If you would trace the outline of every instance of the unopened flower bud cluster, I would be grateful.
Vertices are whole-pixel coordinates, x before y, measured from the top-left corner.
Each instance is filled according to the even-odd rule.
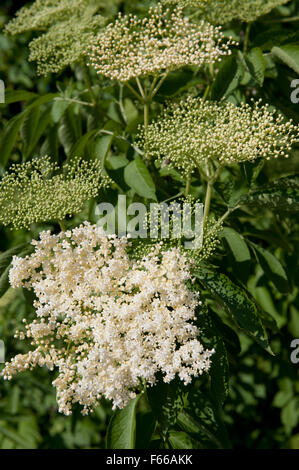
[[[210,368],[210,358],[214,351],[205,350],[198,338],[199,330],[195,324],[196,310],[200,305],[197,294],[187,289],[186,283],[191,277],[188,263],[184,255],[177,249],[162,251],[162,244],[156,245],[147,256],[137,261],[131,260],[127,253],[128,239],[105,235],[103,229],[86,222],[73,230],[54,235],[47,231],[40,233],[40,241],[33,241],[35,252],[25,258],[14,257],[9,276],[11,286],[32,289],[36,296],[35,306],[37,318],[26,327],[26,333],[19,333],[20,338],[31,338],[34,349],[25,355],[18,355],[1,371],[4,378],[11,379],[14,374],[39,365],[58,370],[58,375],[53,383],[57,390],[57,398],[60,412],[70,415],[73,403],[82,404],[84,413],[95,407],[103,396],[112,401],[114,407],[124,408],[144,383],[154,385],[157,372],[162,372],[164,382],[170,382],[177,376],[186,384]]]
[[[19,34],[27,31],[34,30],[44,32],[39,37],[30,42],[30,60],[37,61],[39,74],[58,73],[69,65],[80,60],[84,55],[93,35],[103,27],[104,23],[104,19],[101,15],[96,14],[100,5],[91,0],[38,0],[29,7],[25,6],[17,12],[16,18],[9,22],[5,29],[6,33],[13,34]]]
[[[33,30],[40,31],[44,31],[57,22],[67,20],[72,14],[74,10],[85,7],[88,3],[88,0],[36,0],[32,5],[23,7],[16,13],[16,17],[11,20],[5,27],[5,31],[10,34],[19,34],[24,32]]]
[[[267,105],[262,105],[260,101],[254,102],[253,106],[243,103],[237,106],[229,102],[220,102],[205,101],[199,98],[189,97],[181,102],[170,104],[158,118],[148,126],[147,130],[142,129],[139,136],[138,145],[146,147],[147,155],[159,159],[162,163],[167,159],[170,165],[179,169],[188,174],[210,159],[221,165],[228,165],[245,161],[252,161],[260,157],[268,160],[273,157],[287,156],[294,143],[298,141],[298,132],[299,128],[290,121],[285,121],[283,115],[273,113]]]
[[[149,9],[147,16],[143,19],[133,15],[120,15],[116,21],[110,24],[97,35],[89,51],[90,62],[99,74],[125,82],[133,78],[150,75],[158,75],[163,71],[170,71],[185,66],[209,64],[220,60],[222,56],[230,54],[229,46],[235,42],[229,40],[224,42],[224,37],[219,28],[213,26],[203,21],[198,24],[192,23],[183,13],[182,9],[178,7],[172,12],[159,6]]]
[[[29,228],[32,223],[63,220],[67,216],[71,216],[81,211],[86,201],[96,196],[101,188],[109,185],[109,178],[103,175],[100,161],[89,162],[78,159],[74,159],[72,163],[65,164],[62,170],[46,156],[21,164],[14,164],[9,173],[5,174],[0,183],[0,221],[3,225],[12,227],[16,229]]]
[[[86,50],[90,43],[92,38],[96,32],[104,26],[104,18],[99,15],[93,16],[93,9],[88,9],[80,15],[74,15],[68,20],[56,24],[45,34],[33,40],[30,44],[30,52],[29,61],[37,61],[38,71],[39,74],[44,75],[51,73],[58,73],[68,66],[81,60],[86,54]]]
[[[253,22],[258,18],[268,13],[273,9],[289,2],[291,0],[212,0],[162,0],[162,3],[179,5],[183,7],[193,7],[197,9],[206,20],[216,24],[224,24],[236,19],[246,22]]]

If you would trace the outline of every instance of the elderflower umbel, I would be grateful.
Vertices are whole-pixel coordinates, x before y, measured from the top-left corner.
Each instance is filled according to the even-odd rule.
[[[70,64],[77,62],[83,57],[92,37],[104,24],[104,19],[98,15],[93,17],[90,11],[86,10],[82,15],[75,16],[74,14],[69,20],[56,24],[45,34],[33,40],[30,44],[30,52],[29,61],[37,61],[38,70],[39,74],[45,75],[49,73],[58,73]]]
[[[104,23],[104,18],[100,15],[96,14],[99,9],[99,5],[92,0],[37,0],[31,7],[24,7],[18,12],[16,17],[6,26],[6,32],[12,34],[17,34],[31,30],[44,31],[42,35],[32,41],[29,46],[30,50],[29,60],[33,61],[37,61],[39,74],[45,74],[53,72],[55,73],[59,72],[69,65],[80,60],[86,54],[86,50],[91,41],[91,37],[103,27]]]
[[[52,162],[49,157],[43,157],[21,164],[16,164],[12,166],[10,173],[5,174],[0,183],[0,222],[6,226],[11,226],[17,229],[24,228],[29,228],[32,223],[54,220],[62,220],[66,217],[81,211],[85,202],[98,194],[100,188],[109,185],[109,178],[103,175],[100,162],[89,162],[76,159],[71,163],[65,164],[62,172],[58,173],[59,167]]]
[[[282,115],[277,115],[266,105],[261,105],[260,100],[254,103],[252,108],[249,104],[235,105],[229,102],[219,102],[205,101],[199,98],[189,97],[181,102],[170,104],[158,118],[148,126],[147,130],[142,129],[139,138],[138,145],[146,147],[148,155],[159,159],[162,163],[167,159],[170,166],[175,167],[187,173],[191,173],[204,162],[211,158],[223,166],[245,161],[252,161],[260,157],[268,159],[272,157],[287,156],[294,142],[298,141],[298,127],[290,121],[285,122]]]
[[[150,75],[158,75],[163,71],[170,71],[185,66],[209,64],[220,60],[222,56],[231,54],[228,46],[235,43],[230,40],[224,43],[224,37],[219,28],[214,27],[207,23],[193,24],[183,13],[180,7],[171,12],[158,5],[155,9],[150,8],[147,17],[142,18],[132,15],[119,16],[115,22],[110,24],[98,34],[90,48],[89,54],[91,64],[99,74],[125,82],[133,78]]]
[[[54,235],[47,231],[40,234],[40,241],[33,241],[35,252],[25,258],[14,257],[9,275],[10,282],[13,287],[23,287],[33,290],[36,296],[35,306],[37,318],[27,326],[27,332],[19,337],[31,337],[34,348],[27,354],[17,356],[7,363],[2,373],[5,379],[11,379],[14,374],[39,365],[58,370],[58,375],[52,384],[56,387],[59,411],[67,415],[71,413],[72,404],[77,402],[82,405],[85,414],[97,405],[102,396],[113,401],[113,407],[124,408],[144,383],[154,385],[157,372],[162,372],[164,382],[170,382],[177,376],[187,385],[191,379],[209,369],[211,356],[215,350],[206,350],[198,340],[199,330],[194,323],[196,309],[200,304],[197,294],[186,288],[186,281],[190,279],[189,266],[183,254],[177,249],[162,251],[160,243],[142,260],[131,260],[127,253],[128,239],[105,235],[103,229],[86,222],[73,230]]]
[[[224,24],[233,20],[236,19],[247,22],[252,22],[261,16],[269,13],[273,9],[289,2],[291,0],[209,0],[162,0],[162,3],[180,5],[183,7],[187,7],[187,6],[196,8],[202,15],[206,19],[212,23],[219,24]]]
[[[33,30],[40,31],[46,30],[57,22],[67,20],[74,10],[81,7],[86,6],[86,0],[37,0],[30,6],[24,6],[16,13],[16,17],[11,20],[6,26],[5,29],[6,33],[13,34],[19,34],[24,32]]]

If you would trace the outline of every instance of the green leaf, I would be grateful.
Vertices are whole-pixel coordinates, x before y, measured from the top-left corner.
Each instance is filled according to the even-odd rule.
[[[281,415],[281,421],[284,426],[287,433],[289,434],[297,425],[299,421],[299,397],[295,397],[287,403],[282,410]]]
[[[48,135],[46,139],[41,146],[40,151],[40,156],[44,156],[49,155],[54,159],[57,159],[58,155],[58,125],[55,125],[49,129],[49,131]]]
[[[168,439],[173,449],[192,449],[197,448],[195,440],[190,437],[186,432],[180,431],[170,431]]]
[[[34,107],[27,113],[21,128],[21,133],[23,145],[23,152],[26,160],[28,156],[32,146],[32,140],[34,139],[36,131],[39,125],[40,111],[40,107]]]
[[[78,117],[74,115],[73,106],[69,106],[66,110],[61,119],[61,124],[58,133],[60,141],[64,148],[65,153],[69,156],[69,153],[81,136],[80,122],[79,124]]]
[[[23,112],[11,119],[7,124],[1,139],[1,145],[0,162],[4,169],[6,165],[17,140],[19,132],[27,114]]]
[[[91,137],[98,131],[94,130],[91,131],[79,138],[79,140],[74,144],[69,153],[69,159],[76,157],[83,157],[86,146]]]
[[[35,416],[26,416],[19,422],[18,431],[21,437],[22,437],[31,443],[31,448],[35,449],[36,448],[38,447],[38,443],[42,440],[41,436],[37,422],[37,420]]]
[[[116,155],[118,156],[112,155],[111,157],[107,159],[106,164],[108,169],[115,170],[122,168],[128,165],[129,164],[129,160],[123,155]]]
[[[161,425],[164,432],[168,432],[169,427],[175,424],[179,413],[182,409],[184,405],[184,396],[187,392],[183,382],[177,378],[169,383],[165,383],[161,376],[154,386],[147,389],[148,400],[152,410],[158,421]]]
[[[251,292],[254,297],[263,310],[263,314],[268,316],[262,319],[265,325],[268,320],[268,326],[271,327],[272,331],[277,331],[277,328],[281,328],[286,322],[286,318],[282,315],[278,313],[274,304],[270,293],[266,286],[258,286],[254,285]],[[270,314],[270,319],[269,317],[267,314]],[[269,325],[271,321],[272,325]]]
[[[191,435],[199,443],[200,447],[209,448],[223,448],[230,447],[225,426],[220,417],[219,413],[211,400],[207,395],[193,387],[190,391],[188,397],[188,403],[186,408],[179,413],[177,422],[181,429]]]
[[[237,182],[236,183],[231,194],[228,202],[229,208],[234,208],[239,205],[241,199],[242,200],[248,192],[248,187],[244,178],[244,181],[240,182],[241,183]]]
[[[299,212],[299,176],[293,176],[291,177],[285,177],[275,181],[271,182],[271,185],[266,185],[257,189],[253,189],[247,194],[241,197],[240,203],[245,204],[251,207],[261,207],[279,211],[282,216],[285,213]]]
[[[140,157],[139,156],[131,162],[127,166],[124,171],[124,177],[126,184],[132,188],[138,195],[148,199],[157,200],[155,192],[155,185],[152,179],[151,175],[149,171]]]
[[[0,273],[3,272],[10,263],[11,263],[12,257],[20,253],[27,245],[28,244],[22,244],[5,251],[6,252],[0,253]]]
[[[135,449],[144,449],[148,448],[153,434],[155,430],[156,422],[156,418],[152,412],[145,413],[138,413],[136,417],[136,442]]]
[[[293,305],[291,305],[290,308],[290,320],[288,323],[288,329],[293,336],[295,338],[299,338],[299,310]]]
[[[32,447],[32,441],[28,440],[15,431],[13,428],[9,427],[6,425],[0,424],[0,435],[2,434],[3,435],[17,444],[18,448],[27,449],[31,449]]]
[[[249,249],[248,249],[247,245],[242,236],[238,234],[235,230],[231,228],[225,227],[222,232],[222,235],[225,239],[237,263],[241,263],[245,262],[250,261],[251,258]]]
[[[9,278],[9,271],[11,267],[11,265],[9,265],[2,273],[0,277],[0,298],[2,297],[9,288],[10,287]]]
[[[24,111],[23,111],[10,120],[6,127],[1,139],[1,147],[0,162],[4,168],[7,163],[13,149],[16,144],[17,138],[20,130],[24,122],[27,118],[29,114],[34,117],[33,121],[35,127],[36,123],[36,117],[39,111],[34,111],[31,115],[31,111],[35,108],[38,109],[42,105],[52,100],[58,94],[53,94],[49,93],[51,94],[44,95],[34,100],[29,104],[27,106]],[[29,125],[27,131],[33,134],[35,131],[31,130]]]
[[[264,348],[271,353],[267,335],[260,318],[258,310],[256,305],[249,297],[245,290],[242,289],[236,285],[225,275],[221,273],[217,273],[205,272],[202,270],[194,273],[195,275],[201,282],[212,294],[216,295],[225,306],[235,321],[238,327],[255,340]]]
[[[105,166],[105,162],[108,155],[109,154],[114,137],[113,135],[105,135],[96,138],[94,144],[93,153],[95,157],[101,161],[103,167]]]
[[[13,301],[17,296],[18,294],[18,289],[16,289],[9,287],[7,291],[5,293],[0,299],[0,308],[7,308]]]
[[[49,125],[51,121],[51,110],[47,108],[42,114],[35,128],[35,132],[31,135],[31,138],[28,146],[26,151],[26,153],[24,148],[25,155],[25,158],[27,158],[32,154],[38,143],[43,134]],[[53,156],[52,152],[50,156]]]
[[[31,110],[31,109],[35,107],[39,107],[51,101],[56,97],[59,95],[56,93],[48,93],[48,94],[40,96],[29,103],[28,104],[25,109],[25,111]]]
[[[29,92],[25,90],[16,90],[6,89],[5,92],[5,105],[6,105],[21,101],[28,101],[38,96],[35,93]]]
[[[177,421],[180,427],[185,430],[189,433],[192,434],[196,434],[200,432],[201,428],[200,424],[196,422],[196,419],[191,416],[184,410],[183,410],[179,413]]]
[[[19,408],[20,400],[20,396],[21,392],[20,388],[16,385],[14,385],[11,390],[10,394],[9,407],[9,412],[12,414],[17,414]],[[14,290],[12,289],[11,289],[12,291]]]
[[[250,241],[250,245],[254,250],[257,256],[263,270],[268,279],[271,280],[278,290],[282,293],[288,293],[290,288],[288,278],[286,273],[283,267],[280,262],[273,254],[261,247],[251,242]]]
[[[240,66],[237,61],[235,56],[231,56],[224,59],[217,74],[212,87],[211,94],[211,99],[217,100],[228,97],[237,87],[242,76],[242,71]]]
[[[286,45],[279,47],[276,46],[271,49],[271,53],[289,67],[293,69],[298,75],[299,73],[299,47],[298,45],[294,45],[290,44],[292,45]]]
[[[138,118],[138,111],[131,99],[126,98],[124,101],[124,107],[125,115],[127,119],[128,124],[129,124],[134,121]]]
[[[173,96],[192,86],[192,80],[194,77],[193,72],[184,70],[185,71],[175,71],[168,75],[158,92],[158,95],[168,96]]]
[[[276,45],[280,45],[286,42],[286,41],[291,42],[293,37],[295,33],[290,30],[286,30],[279,27],[274,27],[276,28],[267,29],[257,33],[254,39],[254,45],[259,47],[264,51],[269,51]]]
[[[274,397],[273,404],[274,407],[282,408],[283,407],[292,399],[293,395],[293,390],[289,390],[287,391],[283,390],[279,390]]]
[[[216,349],[211,359],[211,366],[209,372],[210,377],[211,393],[214,399],[221,407],[227,397],[229,390],[229,368],[226,348],[224,342],[224,336],[218,327],[222,323],[213,311],[209,310],[203,305],[197,315],[198,323],[201,333],[201,341],[206,349]]]
[[[254,47],[245,57],[245,58],[249,71],[254,78],[261,87],[263,85],[266,67],[266,63],[263,54],[262,50],[258,47]]]
[[[141,395],[138,395],[135,399],[131,400],[127,407],[121,410],[117,410],[113,415],[110,421],[107,432],[106,443],[106,449],[134,449],[135,445],[136,433],[136,408]]]
[[[226,348],[223,339],[217,330],[214,330],[214,334],[215,340],[214,346],[215,352],[212,357],[212,362],[209,373],[211,378],[211,392],[215,400],[221,404],[225,402],[229,392],[229,368]]]
[[[55,100],[51,110],[52,120],[53,118],[54,123],[58,123],[63,115],[70,104],[69,102],[58,99],[59,100]]]

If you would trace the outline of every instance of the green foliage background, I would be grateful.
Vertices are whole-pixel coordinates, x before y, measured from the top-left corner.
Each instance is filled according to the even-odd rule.
[[[196,275],[210,314],[198,318],[208,346],[217,346],[210,377],[204,376],[187,388],[175,383],[167,386],[160,383],[148,392],[148,397],[138,398],[123,412],[112,413],[110,404],[105,402],[90,416],[84,418],[76,408],[71,418],[59,415],[51,382],[55,374],[42,369],[22,374],[9,383],[0,382],[0,448],[118,448],[122,447],[153,448],[299,448],[299,365],[290,363],[291,341],[299,337],[298,254],[299,250],[298,221],[299,199],[299,149],[294,149],[289,159],[234,166],[227,170],[216,189],[213,200],[213,213],[220,217],[228,207],[240,206],[226,221],[220,244],[208,265],[202,266]],[[0,174],[14,162],[21,162],[34,156],[48,154],[59,163],[76,155],[105,161],[106,170],[116,183],[115,187],[98,197],[115,202],[119,191],[126,192],[131,201],[143,200],[143,194],[124,176],[126,167],[135,156],[130,143],[142,118],[142,110],[132,95],[124,90],[123,101],[126,123],[119,108],[120,90],[117,85],[90,72],[97,106],[92,108],[60,99],[90,100],[81,68],[75,64],[60,74],[41,78],[37,76],[35,64],[28,62],[28,43],[34,34],[28,33],[9,38],[0,31],[0,77],[6,84],[6,104],[0,106]],[[293,1],[251,24],[247,51],[243,46],[246,25],[236,21],[224,28],[240,42],[239,50],[222,61],[213,79],[207,71],[200,72],[188,69],[172,73],[159,91],[156,105],[150,109],[153,117],[168,98],[175,98],[191,88],[203,91],[210,82],[210,99],[225,98],[237,104],[248,99],[261,97],[299,124],[299,105],[291,102],[291,81],[299,76],[298,1]],[[31,296],[20,290],[7,289],[7,262],[0,255],[0,338],[5,341],[7,358],[26,350],[26,346],[13,338],[14,331],[20,327],[22,318],[33,316]],[[57,225],[50,223],[33,227],[30,233],[24,230],[16,231],[0,228],[0,252],[30,241],[45,227],[57,230]],[[152,177],[159,202],[175,195],[182,189],[182,181],[177,173],[162,174],[153,168]],[[120,10],[146,11],[151,2],[145,1],[118,2]],[[84,211],[68,222],[72,226],[87,218],[93,222],[95,201],[87,203]],[[15,14],[14,2],[7,0],[0,6],[0,26]],[[203,198],[204,186],[195,178],[192,182],[192,194]],[[112,134],[100,135],[91,131],[104,129]],[[42,95],[48,96],[42,104],[38,98]],[[114,0],[111,4],[111,13],[116,6]],[[118,137],[125,135],[128,142]]]

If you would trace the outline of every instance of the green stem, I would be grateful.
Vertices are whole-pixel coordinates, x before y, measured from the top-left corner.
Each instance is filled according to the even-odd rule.
[[[212,194],[213,187],[213,183],[212,181],[208,181],[206,194],[204,208],[203,222],[203,226],[205,229],[210,210]]]
[[[164,72],[166,73],[163,75],[158,83],[152,92],[150,96],[151,99],[153,99],[153,98],[156,94],[164,82],[168,75],[168,72]]]
[[[217,221],[217,225],[220,224],[218,225],[222,224],[222,223],[229,215],[240,207],[241,206],[236,206],[233,208],[229,208],[221,218]]]
[[[150,106],[153,98],[159,89],[166,78],[169,72],[165,72],[165,73],[161,78],[158,83],[158,77],[154,77],[154,78],[152,83],[150,87],[147,78],[145,82],[143,87],[138,77],[136,77],[136,81],[140,94],[127,82],[125,84],[136,97],[143,103],[144,113],[144,123],[145,135],[149,124]],[[148,153],[147,146],[146,144],[145,157]]]
[[[146,100],[144,103],[144,121],[145,133],[147,129],[147,128],[149,124],[149,103],[150,105],[149,101]]]
[[[53,101],[65,101],[67,102],[79,104],[85,106],[94,107],[94,104],[92,104],[88,102],[83,101],[75,99],[63,97],[58,97],[53,99],[55,100]]]
[[[281,20],[281,18],[270,20],[265,20],[264,22],[267,24],[273,24],[282,22],[283,23],[291,22],[295,22],[299,21],[299,16],[294,16],[296,17],[282,18]]]
[[[95,95],[94,94],[92,87],[92,83],[90,77],[88,68],[84,60],[81,61],[81,65],[83,72],[84,80],[89,91],[90,97],[92,102],[94,106],[97,104]]]
[[[205,90],[203,97],[202,96],[203,101],[205,101],[209,93],[210,89],[210,84],[208,84]]]
[[[208,82],[206,88],[202,97],[202,99],[204,102],[207,98],[211,89],[213,83],[214,73],[214,68],[213,64],[209,64]]]
[[[191,182],[191,178],[190,174],[188,174],[186,180],[185,196],[186,197],[188,196],[190,192]]]
[[[149,157],[148,156],[148,143],[147,134],[147,130],[149,123],[149,108],[150,102],[147,100],[145,100],[144,103],[144,127],[146,139],[145,152],[145,158]]]
[[[205,228],[209,214],[210,211],[211,201],[213,190],[213,186],[219,175],[222,169],[221,165],[216,169],[214,174],[212,175],[210,171],[209,164],[209,162],[207,162],[207,176],[208,180],[207,183],[207,187],[205,201],[204,208],[203,223],[203,227]]]
[[[195,161],[195,162],[197,166],[198,171],[201,177],[207,182],[209,179],[202,169],[200,165]]]
[[[127,118],[123,104],[123,84],[121,83],[118,85],[120,86],[119,99],[119,106],[122,117],[126,125],[128,124]]]
[[[137,91],[127,82],[125,82],[125,84],[130,91],[136,96],[139,101],[142,101],[143,99],[141,95],[139,95]]]
[[[191,19],[197,16],[202,14],[202,12],[203,11],[199,10],[195,12],[194,13],[189,15],[189,19]]]
[[[142,86],[138,77],[136,77],[136,82],[138,86],[140,93],[143,99],[147,98],[146,97],[146,95],[144,90]]]
[[[177,194],[167,199],[162,201],[162,203],[166,203],[183,195],[184,194],[182,191]]]
[[[146,136],[149,123],[150,105],[152,99],[152,95],[148,92],[148,94],[147,95],[148,86],[145,86],[145,90],[143,93],[143,97],[144,117],[144,124],[145,136]],[[145,157],[149,156],[148,155],[148,151],[147,136],[146,138]]]
[[[60,220],[58,220],[58,223],[62,232],[65,232],[66,231],[66,227],[64,223],[64,221]]]
[[[149,92],[149,96],[152,96],[153,91],[155,86],[156,86],[157,82],[158,82],[159,76],[155,76],[152,82]]]
[[[126,137],[119,135],[117,135],[113,132],[109,131],[105,129],[101,129],[97,132],[96,136],[98,134],[105,134],[109,135],[114,136],[118,139],[122,140],[129,144],[140,156],[144,155],[144,151],[143,153],[139,148],[129,141]]]
[[[247,52],[249,40],[250,31],[251,29],[251,23],[247,23],[245,33],[243,48],[243,51],[244,53]]]
[[[236,206],[233,208],[229,208],[219,220],[218,219],[216,223],[213,227],[213,229],[217,226],[221,225],[224,221],[225,219],[229,217],[231,213],[238,209],[241,206]]]

